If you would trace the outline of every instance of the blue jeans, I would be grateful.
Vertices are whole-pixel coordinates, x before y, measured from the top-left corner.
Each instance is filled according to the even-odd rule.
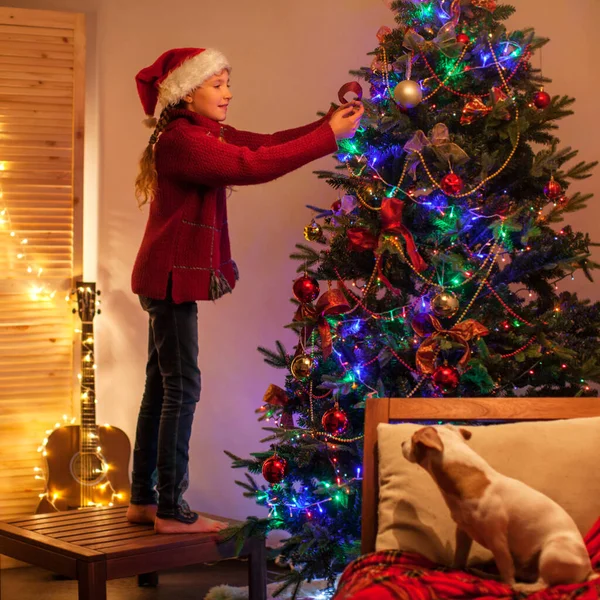
[[[189,442],[195,408],[200,396],[201,376],[197,363],[198,357],[198,336],[197,305],[194,301],[177,304],[172,301],[170,284],[166,299],[158,300],[140,296],[140,303],[149,316],[148,356],[145,387],[138,417],[133,463],[131,503],[144,505],[157,504],[157,516],[161,518],[173,518],[190,524],[198,519],[198,515],[190,510],[182,495],[188,487]]]

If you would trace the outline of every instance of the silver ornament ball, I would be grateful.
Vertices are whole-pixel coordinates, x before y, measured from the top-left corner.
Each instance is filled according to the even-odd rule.
[[[408,109],[416,107],[422,101],[423,95],[422,89],[417,82],[410,80],[406,80],[397,84],[393,92],[396,102],[402,107]]]

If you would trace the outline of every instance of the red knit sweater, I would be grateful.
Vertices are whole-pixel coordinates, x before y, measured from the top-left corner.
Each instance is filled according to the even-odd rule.
[[[172,119],[158,140],[155,152],[158,186],[155,198],[151,203],[147,225],[132,273],[132,289],[134,293],[156,299],[165,299],[169,274],[172,273],[172,297],[176,303],[201,300],[214,300],[233,289],[238,273],[231,256],[227,223],[226,186],[259,184],[273,180],[337,149],[335,137],[326,117],[303,127],[266,135],[239,131],[187,110],[174,110]]]

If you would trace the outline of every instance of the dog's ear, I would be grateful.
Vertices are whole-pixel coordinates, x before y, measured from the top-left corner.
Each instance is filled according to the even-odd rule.
[[[467,440],[471,439],[472,435],[472,432],[463,428],[459,428],[459,431],[464,439]]]
[[[421,444],[428,448],[435,449],[439,451],[443,451],[443,443],[437,431],[432,427],[425,427],[420,429],[413,434],[413,444]]]

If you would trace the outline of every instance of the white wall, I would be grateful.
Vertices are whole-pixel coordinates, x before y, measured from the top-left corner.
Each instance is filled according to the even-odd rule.
[[[134,74],[168,48],[179,46],[214,46],[222,50],[233,64],[233,101],[228,122],[237,127],[266,132],[307,123],[334,98],[340,85],[349,79],[348,70],[371,63],[365,54],[375,46],[377,28],[394,23],[383,0],[307,0],[297,3],[268,0],[212,2],[178,2],[150,0],[13,0],[12,6],[85,12],[88,18],[88,78],[86,158],[86,277],[97,280],[103,295],[103,313],[96,321],[98,344],[98,419],[123,428],[133,440],[137,410],[143,387],[147,332],[146,318],[130,288],[130,273],[147,215],[137,209],[133,193],[138,158],[148,139],[134,83]],[[230,225],[233,251],[242,275],[234,294],[216,302],[200,304],[200,364],[203,374],[203,390],[194,425],[191,453],[191,486],[187,497],[194,508],[239,518],[258,513],[254,503],[243,498],[232,480],[243,477],[243,471],[232,471],[223,448],[244,456],[261,448],[257,440],[263,435],[254,414],[269,383],[283,383],[284,374],[266,365],[255,349],[259,345],[272,347],[279,338],[291,349],[295,337],[282,327],[292,318],[291,289],[297,264],[287,259],[311,215],[304,205],[308,202],[329,206],[336,193],[310,173],[315,168],[333,166],[328,157],[266,186],[239,189],[230,200]],[[519,11],[511,23],[515,28],[530,25],[554,40],[544,51],[544,73],[555,80],[547,91],[577,96],[576,115],[561,125],[563,143],[582,149],[582,158],[592,160],[600,156],[597,98],[600,89],[595,38],[600,9],[596,0],[513,0]],[[570,218],[575,227],[590,231],[594,239],[600,239],[599,210],[593,203],[587,212]],[[598,300],[596,288],[579,276],[570,286]],[[583,191],[596,189],[600,175],[578,186]]]

